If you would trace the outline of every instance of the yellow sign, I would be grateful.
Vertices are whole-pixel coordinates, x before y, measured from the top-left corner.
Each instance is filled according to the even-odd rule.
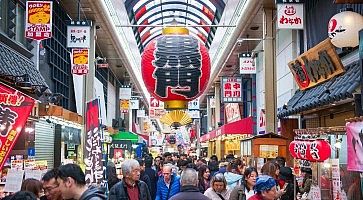
[[[276,158],[278,155],[278,146],[276,145],[260,145],[260,156],[258,157],[265,158]]]
[[[228,140],[226,141],[225,142],[225,151],[239,151],[240,149],[240,141],[238,140]]]
[[[128,110],[129,108],[129,100],[125,99],[121,99],[120,102],[120,109],[123,110]]]

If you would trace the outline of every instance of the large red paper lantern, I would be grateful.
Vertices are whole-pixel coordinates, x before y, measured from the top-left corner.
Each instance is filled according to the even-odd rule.
[[[329,158],[331,154],[331,148],[329,143],[325,140],[312,140],[314,141],[309,140],[295,141],[297,140],[290,142],[289,149],[290,153],[294,158],[306,160],[314,162],[322,162]]]
[[[150,94],[157,99],[164,102],[165,108],[170,109],[178,109],[187,108],[187,102],[192,100],[201,95],[207,86],[210,74],[210,60],[207,48],[195,38],[189,34],[188,29],[181,27],[169,27],[163,29],[163,35],[150,42],[146,47],[142,55],[141,63],[143,80]]]
[[[318,162],[322,162],[329,158],[331,154],[331,147],[329,143],[325,140],[316,140],[310,142],[308,151],[307,156],[307,160],[312,161]]]

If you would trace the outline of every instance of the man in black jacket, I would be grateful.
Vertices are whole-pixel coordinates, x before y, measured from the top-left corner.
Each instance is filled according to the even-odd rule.
[[[180,183],[181,181],[181,192],[175,195],[168,200],[211,200],[200,192],[198,186],[198,174],[195,169],[190,168],[186,168],[183,172],[182,171]]]
[[[87,187],[85,178],[85,174],[79,166],[75,164],[67,164],[59,167],[57,177],[58,186],[62,196],[64,199],[85,200],[105,200],[107,199],[101,190],[95,187]]]
[[[151,196],[148,187],[145,182],[139,180],[140,178],[140,167],[139,162],[133,159],[129,159],[131,160],[126,160],[123,162],[121,167],[123,176],[124,178],[118,183],[111,188],[109,195],[109,200],[151,200]]]
[[[153,158],[151,157],[146,157],[145,160],[145,173],[150,179],[150,183],[149,188],[152,199],[154,200],[156,196],[156,192],[158,177],[156,171],[153,169],[152,168]]]

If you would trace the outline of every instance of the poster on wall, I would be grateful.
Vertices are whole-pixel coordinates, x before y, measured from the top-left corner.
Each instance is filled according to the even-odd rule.
[[[348,150],[347,169],[350,171],[356,171],[363,172],[363,122],[349,122],[346,124],[347,138],[347,152]]]
[[[89,57],[89,49],[72,49],[71,59],[72,73],[73,74],[80,75],[84,75],[88,73],[89,69],[89,61],[88,63]]]
[[[41,41],[42,40],[47,39],[52,37],[52,2],[50,1],[27,1],[26,4],[26,16],[25,33],[25,37],[29,39]]]
[[[276,158],[278,155],[278,146],[276,145],[260,145],[260,157],[265,158]]]
[[[241,119],[240,109],[239,108],[239,104],[237,103],[226,103],[224,108],[225,112],[226,119],[227,123],[229,123],[237,121]]]
[[[35,100],[14,89],[0,83],[0,123],[1,127],[0,132],[0,141],[1,145],[0,152],[0,169],[2,168],[8,156],[16,142],[33,108]]]
[[[86,164],[85,175],[86,181],[89,185],[89,183],[94,183],[99,184],[103,178],[103,169],[101,143],[101,135],[99,125],[100,127],[99,118],[99,99],[95,99],[87,103],[86,108],[86,132],[85,153],[85,166]]]

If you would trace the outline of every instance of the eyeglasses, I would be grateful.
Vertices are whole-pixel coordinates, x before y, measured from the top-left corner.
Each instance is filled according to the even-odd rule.
[[[52,190],[60,186],[58,185],[56,185],[56,186],[44,188],[44,192],[47,193],[51,192]]]

